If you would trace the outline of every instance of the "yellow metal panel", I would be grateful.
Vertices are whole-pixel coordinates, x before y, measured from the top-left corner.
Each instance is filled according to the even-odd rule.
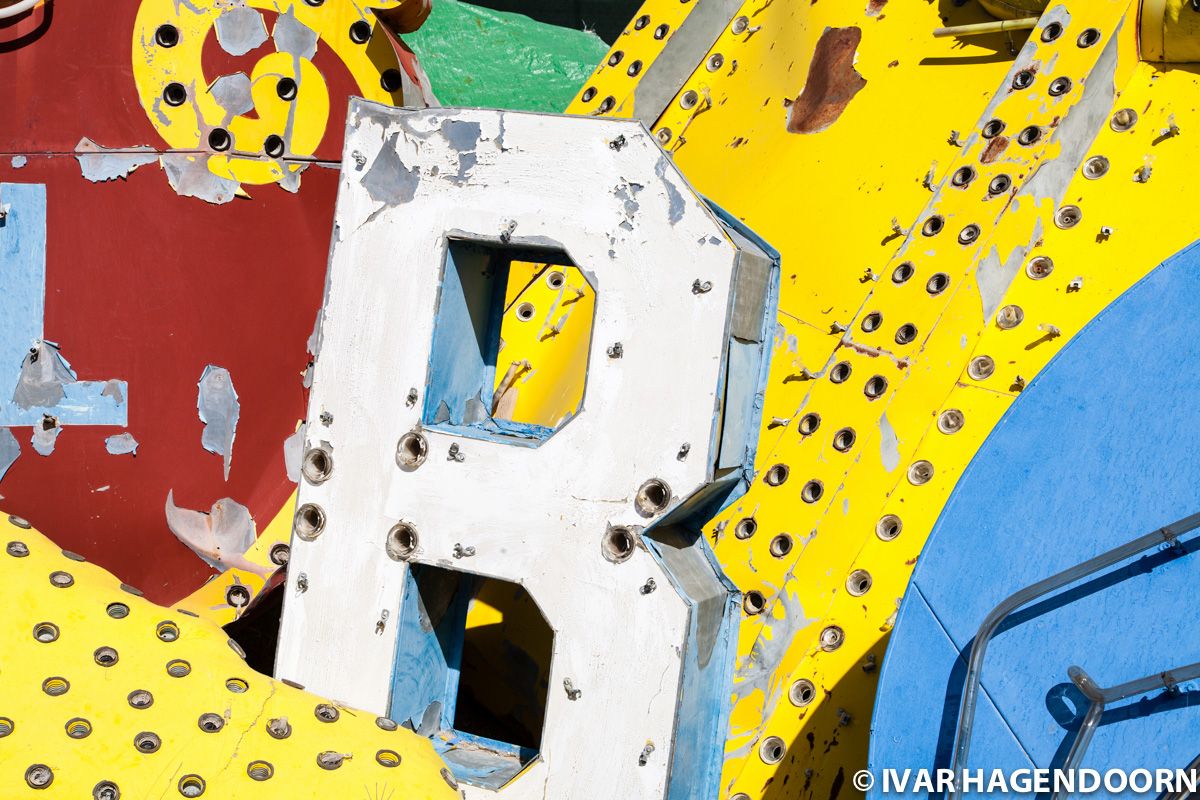
[[[186,4],[168,0],[141,0],[132,40],[133,74],[141,103],[154,127],[171,148],[186,150],[204,149],[210,129],[228,125],[236,155],[216,155],[208,165],[213,173],[249,184],[271,183],[284,177],[284,170],[299,172],[306,165],[293,161],[286,163],[262,156],[265,139],[272,134],[284,137],[290,157],[312,156],[326,131],[330,101],[325,79],[311,61],[275,51],[257,60],[250,75],[256,117],[238,116],[232,119],[212,95],[202,67],[202,54],[206,40],[213,36],[216,20],[230,5],[214,0]],[[316,6],[301,2],[288,5],[296,19],[319,35],[318,47],[331,48],[350,73],[362,97],[395,105],[404,104],[403,91],[387,92],[379,79],[383,70],[399,68],[396,57],[383,32],[376,30],[367,45],[352,42],[348,32],[352,24],[365,18],[355,3],[337,0]],[[187,101],[170,106],[162,97],[167,84],[178,82],[187,89]],[[178,43],[168,47],[156,44],[156,31],[166,23],[178,29]],[[291,101],[277,95],[276,82],[289,77],[300,87]],[[278,13],[277,4],[263,0],[247,0],[247,7]],[[377,0],[376,8],[396,8],[403,0]]]
[[[501,325],[501,339],[496,368],[494,415],[512,421],[554,428],[578,412],[583,397],[596,295],[580,270],[575,266],[513,262],[506,291],[506,305]]]
[[[709,534],[724,568],[743,591],[762,593],[763,613],[747,613],[739,638],[740,659],[722,792],[728,797],[826,797],[864,765],[876,674],[899,601],[925,539],[958,478],[1011,401],[1069,339],[1127,287],[1195,237],[1171,210],[1186,207],[1188,132],[1199,121],[1190,101],[1198,80],[1189,70],[1160,70],[1137,62],[1136,5],[1120,0],[1076,8],[1058,41],[1038,42],[1035,86],[1026,92],[1009,89],[1011,58],[1003,34],[955,41],[931,38],[933,28],[986,20],[974,4],[942,10],[927,4],[790,4],[753,0],[739,11],[752,23],[739,35],[728,29],[709,54],[721,53],[725,69],[709,71],[707,57],[653,128],[697,188],[743,219],[784,254],[781,308],[754,487],[714,522]],[[1090,81],[1110,80],[1091,72],[1107,38],[1119,28],[1114,110],[1132,108],[1139,121],[1126,133],[1105,124],[1086,156],[1105,156],[1073,177],[1064,202],[1080,207],[1083,221],[1065,230],[1056,226],[1053,203],[984,192],[993,176],[1009,174],[1015,188],[1062,151],[1050,135]],[[860,29],[853,66],[866,83],[827,129],[808,135],[787,132],[788,110],[811,77],[807,68],[826,28]],[[1002,262],[1022,246],[1030,249],[999,306],[1019,324],[1002,328],[984,309],[977,278],[980,261],[994,252]],[[1031,123],[1043,126],[1043,138],[1030,148],[1012,144],[997,158],[981,162],[980,118],[992,98],[1010,137]],[[780,736],[791,750],[779,764],[766,764],[757,747],[766,735]],[[971,163],[978,173],[967,190],[945,184],[955,169]],[[946,228],[934,237],[921,236],[919,227],[936,212]],[[884,394],[872,400],[863,391],[875,375],[888,380]],[[1102,33],[1099,45],[1080,48],[1076,38],[1092,26]],[[1070,90],[1050,97],[1047,84],[1059,75],[1072,79]],[[977,240],[964,246],[956,238],[969,223],[981,226]],[[820,427],[806,436],[798,428],[806,414],[820,414]],[[918,330],[911,344],[898,344],[894,336],[906,322]],[[968,366],[983,355],[995,366],[985,378]],[[913,277],[895,284],[892,271],[909,260]],[[833,383],[833,367],[844,360],[851,369],[846,381]],[[821,500],[804,502],[804,487],[820,480]],[[1028,264],[1041,255],[1053,260],[1048,277]],[[640,13],[667,13],[674,4],[651,2]],[[927,282],[941,272],[946,288],[931,293]],[[883,316],[875,331],[862,329],[872,311]],[[578,100],[571,111],[594,111]]]
[[[103,781],[113,782],[124,798],[196,796],[184,790],[202,785],[204,797],[341,797],[352,791],[371,797],[456,798],[459,794],[429,742],[388,722],[382,728],[373,715],[338,705],[251,671],[218,626],[178,610],[154,606],[98,567],[66,555],[41,534],[0,518],[0,538],[8,544],[0,556],[8,622],[0,632],[6,657],[0,680],[0,777],[4,797],[90,797]],[[283,739],[272,735],[268,728],[291,730]],[[337,718],[324,722],[318,712]]]

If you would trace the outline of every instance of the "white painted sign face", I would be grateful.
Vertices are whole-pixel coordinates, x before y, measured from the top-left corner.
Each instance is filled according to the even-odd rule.
[[[700,763],[672,764],[685,750],[719,767],[728,703],[736,598],[680,519],[702,488],[737,477],[758,430],[752,403],[761,386],[764,331],[773,317],[777,267],[757,247],[722,223],[693,192],[640,123],[480,110],[405,110],[355,102],[350,111],[326,302],[308,417],[306,477],[301,486],[276,674],[349,703],[427,729],[472,798],[715,797],[716,785]],[[522,429],[488,417],[487,329],[478,304],[508,260],[565,255],[587,275],[597,300],[580,413],[555,430]],[[426,575],[466,585],[479,577],[520,584],[531,596],[554,633],[543,724],[535,753],[520,753],[454,731],[453,705],[460,675],[446,638],[461,621],[416,586]],[[672,527],[655,543],[653,527],[670,514]]]

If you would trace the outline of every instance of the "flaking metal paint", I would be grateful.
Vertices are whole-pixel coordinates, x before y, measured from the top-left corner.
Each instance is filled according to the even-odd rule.
[[[1056,44],[1030,39],[1032,50],[1010,57],[1003,36],[949,42],[929,38],[928,31],[944,23],[935,10],[889,6],[877,15],[819,5],[801,9],[756,1],[741,7],[753,36],[727,31],[709,53],[757,68],[710,70],[702,64],[653,127],[693,183],[779,245],[787,264],[820,264],[819,270],[786,269],[777,345],[757,465],[759,477],[776,462],[791,467],[787,483],[773,488],[759,481],[741,503],[715,519],[710,529],[718,557],[743,591],[760,590],[769,600],[768,613],[746,618],[740,647],[746,676],[759,675],[765,617],[798,596],[805,625],[770,667],[769,687],[736,706],[723,795],[824,797],[852,792],[848,777],[864,765],[874,678],[907,577],[930,527],[963,467],[1019,390],[1078,328],[1139,275],[1194,236],[1155,220],[1160,204],[1135,200],[1167,145],[1181,146],[1177,108],[1142,96],[1151,85],[1174,87],[1171,96],[1192,91],[1193,76],[1137,63],[1136,3],[1102,3],[1086,9],[1052,3],[1046,20],[1061,19],[1067,31]],[[826,132],[798,137],[785,131],[788,102],[807,81],[793,69],[806,63],[823,29],[848,26],[863,28],[854,66],[867,82]],[[1009,173],[1018,192],[1041,163],[1046,190],[988,198],[984,188],[997,172]],[[980,164],[978,125],[996,115],[1013,141]],[[572,111],[596,113],[598,101],[622,84],[614,69],[593,75],[594,97],[577,99]],[[1124,105],[1156,115],[1127,134],[1113,132],[1107,118]],[[779,765],[764,765],[754,745],[766,735],[782,736],[790,752]],[[1115,166],[1090,187],[1078,173],[1079,161],[1099,152]],[[1065,231],[1052,224],[1063,197],[1083,207],[1086,223]],[[796,679],[810,679],[818,686],[813,702],[797,710],[785,697]],[[1058,271],[1049,280],[1029,280],[1024,266],[1037,254],[1052,255]],[[1025,322],[1008,331],[994,324],[994,314],[1005,303],[1021,307]],[[964,367],[976,355],[990,355],[998,366],[988,378],[973,381]],[[854,569],[865,569],[874,580],[867,594],[855,598],[843,586]],[[1040,67],[1030,90],[1011,91],[1012,72],[1027,62]],[[945,408],[961,411],[965,424],[951,436],[938,430],[935,421]],[[800,543],[782,564],[767,546],[782,531]],[[845,454],[830,447],[833,433],[846,425],[858,431],[857,443]],[[816,506],[802,502],[799,489],[810,479],[822,480],[826,500]],[[966,191],[945,183],[956,168],[974,161],[976,176]],[[875,532],[885,514],[899,515],[904,529],[887,542]],[[820,634],[832,625],[845,629],[845,643],[831,651],[820,647]],[[933,479],[915,486],[906,472],[918,460],[934,465]],[[888,380],[887,396],[866,400],[864,381],[877,375]],[[1030,123],[1043,125],[1041,141],[1025,148],[1014,139]],[[933,211],[947,221],[938,237],[923,237],[921,227]],[[983,231],[970,247],[955,243],[960,228],[974,221]],[[853,368],[847,383],[831,385],[828,370],[843,359]],[[822,425],[810,436],[796,435],[797,419],[819,413]],[[916,264],[916,275],[897,287],[892,271],[905,258]],[[900,347],[891,339],[904,322],[917,326],[915,343]],[[1099,45],[1080,49],[1075,39],[1086,26],[1102,31]],[[1146,239],[1120,233],[1144,228],[1167,234],[1145,254]],[[925,91],[980,103],[912,103]],[[757,521],[757,532],[747,540],[729,535],[743,517]],[[1062,97],[1047,96],[1046,85],[1062,74],[1074,84]],[[860,321],[873,310],[884,315],[879,333],[862,332]],[[673,12],[672,4],[650,2],[638,12],[651,18]],[[977,21],[978,10],[950,9],[951,24]],[[938,295],[925,285],[939,271],[950,279]],[[897,128],[893,136],[879,129],[880,118]],[[633,34],[617,41],[613,50],[629,48]]]
[[[670,486],[668,511],[711,483],[719,439],[713,412],[720,406],[731,297],[743,288],[735,245],[640,124],[470,110],[392,111],[362,102],[353,109],[337,223],[343,234],[333,246],[329,289],[306,435],[310,449],[326,438],[333,445],[338,467],[328,482],[301,485],[300,502],[320,505],[327,519],[320,536],[294,539],[290,565],[307,576],[303,591],[288,582],[278,672],[312,686],[342,687],[356,702],[381,711],[387,706],[399,633],[395,625],[377,625],[382,608],[398,614],[408,566],[387,556],[385,539],[398,520],[416,527],[420,544],[406,559],[522,583],[555,630],[550,687],[575,686],[549,694],[540,756],[500,792],[511,797],[581,796],[597,785],[643,797],[706,796],[718,775],[689,789],[697,770],[671,762],[688,677],[690,606],[664,567],[639,545],[619,564],[602,556],[602,539],[614,525],[637,531],[664,512],[638,513],[633,498],[648,477]],[[595,286],[597,314],[589,346],[584,410],[535,448],[509,446],[489,437],[467,438],[457,410],[448,413],[457,428],[424,426],[428,454],[420,465],[396,466],[398,440],[422,422],[422,405],[408,400],[403,386],[427,392],[444,365],[432,364],[439,296],[452,286],[446,237],[494,247],[561,247]],[[331,654],[353,654],[355,681],[346,682],[347,661],[309,658],[303,644],[318,638],[331,643]],[[728,703],[718,699],[701,717],[697,735],[719,737]],[[392,709],[436,732],[443,705],[439,700],[424,709]],[[670,407],[656,402],[668,386],[692,399]],[[642,185],[633,218],[620,186]],[[535,486],[538,502],[513,504],[512,497]],[[715,574],[693,541],[690,560]],[[613,340],[625,344],[620,360],[605,355]],[[504,506],[504,524],[496,528],[493,501]],[[395,243],[401,235],[410,247],[396,258]],[[318,422],[322,410],[333,413],[332,425]],[[488,790],[471,787],[467,796],[484,797]],[[404,328],[376,321],[405,318]],[[757,306],[760,318],[771,305],[764,299]],[[654,576],[658,591],[641,591]],[[493,500],[461,504],[466,496]],[[635,673],[615,667],[637,662]]]

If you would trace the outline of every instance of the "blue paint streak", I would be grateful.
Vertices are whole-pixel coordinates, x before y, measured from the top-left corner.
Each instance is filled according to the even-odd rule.
[[[22,362],[30,347],[44,338],[44,307],[46,291],[45,255],[46,251],[46,186],[39,184],[0,184],[0,200],[9,207],[7,218],[0,225],[0,381],[0,426],[30,426],[41,422],[44,414],[56,417],[61,425],[127,425],[127,402],[117,403],[113,397],[101,396],[107,381],[84,381],[64,385],[65,398],[56,407],[23,409],[11,402],[12,392],[19,380]],[[128,386],[119,381],[122,398],[128,398]]]
[[[1200,248],[1195,244],[1161,265],[1096,317],[1021,394],[976,455],[956,487],[919,560],[881,674],[871,753],[872,767],[948,767],[963,677],[962,658],[986,613],[1014,591],[1200,509],[1200,428],[1193,423],[1196,401],[1194,361],[1200,339]],[[976,731],[970,765],[1010,769],[1024,764],[999,750],[1017,745],[1041,768],[1059,765],[1073,739],[1083,701],[1067,680],[1067,667],[1078,663],[1105,687],[1200,660],[1200,626],[1186,604],[1200,578],[1200,535],[1191,534],[1177,547],[1138,557],[1019,611],[992,641],[984,667],[983,687],[1005,721],[1004,728]],[[1177,694],[1152,693],[1107,710],[1083,764],[1095,768],[1183,768],[1200,750],[1200,686],[1184,685]],[[1113,353],[1128,353],[1136,345],[1136,367]]]

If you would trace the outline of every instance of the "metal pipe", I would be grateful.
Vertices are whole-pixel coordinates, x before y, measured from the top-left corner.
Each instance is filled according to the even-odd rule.
[[[1062,772],[1072,772],[1078,769],[1102,716],[1107,704],[1160,689],[1173,690],[1180,683],[1200,678],[1200,663],[1195,663],[1168,671],[1148,676],[1109,688],[1100,687],[1080,666],[1071,666],[1068,670],[1068,676],[1090,703],[1075,739],[1063,763]],[[1193,770],[1200,759],[1199,755],[1187,769]],[[1051,798],[1056,800],[1063,795],[1057,790]]]
[[[951,767],[957,782],[967,766],[982,670],[988,644],[1004,620],[1019,608],[1047,594],[1154,547],[1164,544],[1174,544],[1180,536],[1200,527],[1200,514],[1195,514],[1072,567],[1016,592],[1003,601],[987,616],[976,634],[969,658]],[[957,784],[950,796],[958,793]]]
[[[18,0],[20,1],[10,6],[0,8],[0,20],[15,17],[34,8],[41,0]]]
[[[998,21],[957,26],[936,28],[932,34],[936,38],[980,35],[1019,30],[1029,30],[1036,27],[1040,17],[1028,17],[1019,19]]]

